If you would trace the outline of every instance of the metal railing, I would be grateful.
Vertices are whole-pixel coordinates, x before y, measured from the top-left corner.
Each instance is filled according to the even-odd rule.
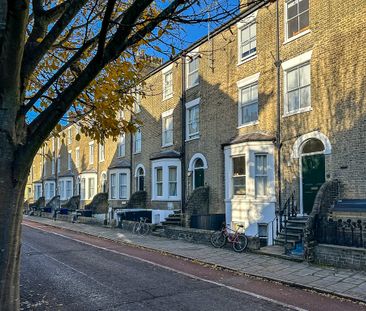
[[[362,248],[366,248],[366,223],[363,223],[361,219],[354,220],[348,219],[346,221],[339,219],[335,221],[331,219],[330,220],[318,219],[315,225],[315,236],[316,240],[320,243]]]

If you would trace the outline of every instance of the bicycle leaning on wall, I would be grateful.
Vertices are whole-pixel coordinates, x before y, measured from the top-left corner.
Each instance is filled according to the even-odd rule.
[[[214,232],[211,236],[210,241],[213,246],[217,248],[222,248],[227,242],[232,243],[232,246],[235,252],[243,252],[247,247],[248,243],[248,239],[244,232],[240,232],[244,226],[242,225],[237,225],[236,231],[229,228],[226,224],[223,224],[222,230]]]
[[[146,234],[150,231],[150,227],[148,223],[146,223],[147,219],[148,218],[142,217],[140,217],[140,221],[135,223],[134,227],[132,232],[136,234],[144,235]]]

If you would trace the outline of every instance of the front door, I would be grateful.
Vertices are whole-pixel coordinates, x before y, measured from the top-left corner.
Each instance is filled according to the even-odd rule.
[[[325,181],[325,159],[324,154],[318,154],[314,155],[302,156],[302,195],[303,209],[303,213],[308,215],[311,213],[316,195],[321,186]]]
[[[204,186],[204,170],[203,168],[199,168],[194,170],[194,189],[198,188],[199,187]]]

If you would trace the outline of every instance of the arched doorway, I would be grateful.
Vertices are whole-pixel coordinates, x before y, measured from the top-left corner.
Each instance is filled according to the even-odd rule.
[[[101,189],[103,193],[107,193],[108,192],[107,181],[107,175],[104,171],[101,175],[101,183],[102,189]]]
[[[137,168],[135,173],[136,183],[136,191],[144,191],[144,179],[145,175],[144,168],[141,166]]]
[[[204,186],[204,164],[201,158],[197,158],[194,163],[193,174],[193,189],[195,189],[199,187]]]
[[[311,213],[316,195],[321,186],[325,181],[325,154],[324,156],[325,147],[322,141],[316,138],[311,138],[303,142],[303,143],[300,147],[300,153],[301,157],[300,166],[301,178],[300,193],[302,210],[303,214],[309,215]]]
[[[192,190],[205,185],[205,170],[208,168],[207,161],[204,155],[200,153],[195,153],[192,157],[189,163],[188,170],[189,173],[190,171],[192,185]]]

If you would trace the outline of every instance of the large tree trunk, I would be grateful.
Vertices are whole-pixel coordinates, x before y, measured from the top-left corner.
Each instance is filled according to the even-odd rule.
[[[14,149],[6,134],[0,132],[0,225],[0,274],[1,278],[0,283],[0,309],[4,311],[10,311],[19,310],[20,303],[19,290],[19,275],[20,249],[22,210],[24,190],[26,182],[25,174],[19,174],[19,171],[15,170],[16,164]],[[13,171],[17,171],[16,175],[21,175],[16,178]]]

